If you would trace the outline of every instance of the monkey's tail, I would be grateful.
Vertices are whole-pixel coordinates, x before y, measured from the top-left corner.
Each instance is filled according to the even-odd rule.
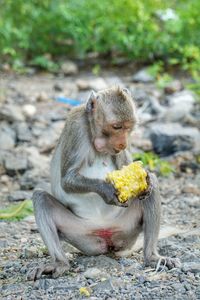
[[[32,198],[34,209],[36,222],[40,233],[44,242],[48,249],[49,253],[54,260],[62,261],[64,262],[67,260],[64,251],[62,250],[56,225],[53,220],[52,211],[52,200],[53,196],[42,190],[39,189],[34,191]]]
[[[117,252],[116,255],[121,257],[125,257],[130,255],[134,253],[135,252],[139,252],[143,247],[143,235],[141,234],[138,238],[135,244],[133,245],[131,249],[129,249],[122,251]],[[159,235],[159,239],[161,239],[169,237],[174,235],[179,234],[185,233],[186,232],[181,229],[173,226],[164,226],[166,227],[161,227]]]

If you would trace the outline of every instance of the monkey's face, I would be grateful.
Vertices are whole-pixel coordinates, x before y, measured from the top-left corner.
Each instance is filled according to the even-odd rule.
[[[128,143],[128,139],[129,135],[137,121],[134,102],[132,98],[131,94],[127,89],[123,89],[119,87],[115,87],[110,89],[101,91],[96,94],[93,92],[88,100],[86,105],[86,109],[87,115],[90,121],[90,127],[92,135],[92,141],[97,152],[108,153],[112,155],[115,155],[126,149]]]
[[[99,136],[94,139],[94,144],[95,148],[98,152],[107,153],[111,155],[116,155],[122,151],[125,150],[128,144],[128,139],[132,130],[133,130],[133,121],[129,121],[117,122],[113,123],[102,126],[101,131],[98,135]]]

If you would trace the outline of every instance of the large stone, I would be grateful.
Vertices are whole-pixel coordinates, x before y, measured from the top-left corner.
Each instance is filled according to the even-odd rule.
[[[98,78],[91,79],[89,82],[89,88],[95,91],[100,91],[98,90],[106,89],[108,86],[104,79],[100,77],[96,77]]]
[[[183,92],[176,93],[172,96],[168,97],[168,101],[169,107],[166,111],[165,116],[165,120],[167,120],[169,122],[175,122],[180,121],[186,117],[193,111],[195,102],[195,98],[193,94],[189,91],[181,91]]]
[[[7,155],[5,159],[5,168],[8,175],[13,176],[19,173],[23,173],[27,170],[28,166],[28,160],[26,155],[25,154],[23,155],[12,153],[11,153]]]
[[[68,60],[69,61],[66,61],[62,63],[60,68],[62,73],[64,73],[64,75],[76,75],[78,73],[78,69],[77,65],[73,62]]]
[[[44,155],[40,154],[38,148],[37,148],[33,146],[31,147],[26,148],[26,152],[28,157],[29,164],[30,163],[35,170],[36,173],[35,174],[32,170],[33,176],[33,177],[38,176],[40,173],[40,177],[50,176],[49,175],[49,170],[50,162],[50,158]]]
[[[33,192],[21,191],[16,191],[12,192],[9,196],[8,194],[8,201],[12,201],[10,202],[16,201],[20,201],[28,199],[31,199],[32,193]]]
[[[19,122],[21,123],[17,123],[16,127],[17,137],[18,141],[25,142],[30,142],[32,139],[32,135],[30,130],[28,124],[24,122]]]
[[[0,109],[0,120],[4,120],[10,122],[19,121],[23,121],[25,120],[25,116],[24,116],[20,107],[16,105],[12,104],[13,105],[9,104],[9,105],[2,106]]]
[[[16,134],[14,130],[5,122],[0,125],[0,149],[6,149],[4,150],[11,149],[15,146],[16,138]]]
[[[171,94],[181,91],[183,89],[183,85],[182,85],[181,81],[177,80],[173,80],[173,81],[168,83],[165,87],[164,90],[166,94]]]
[[[134,75],[132,79],[133,82],[135,82],[150,83],[154,81],[153,75],[152,77],[150,74],[149,74],[147,69],[143,69],[139,71],[135,74]]]
[[[193,148],[198,147],[197,143],[198,143],[200,135],[198,130],[195,128],[188,127],[184,127],[180,125],[177,123],[173,123],[159,124],[160,123],[153,125],[150,129],[150,138],[152,142],[154,151],[162,156],[165,156],[170,155],[176,152],[181,151],[191,150]]]
[[[30,104],[27,104],[22,107],[22,111],[26,118],[32,118],[36,113],[36,108],[35,106]]]
[[[198,274],[196,273],[200,274],[200,263],[196,262],[187,262],[182,265],[182,270],[185,272],[189,272],[194,273]]]
[[[62,130],[64,124],[61,120],[61,122],[54,122],[51,127],[50,127],[43,131],[37,142],[37,144],[39,147],[41,152],[46,153],[44,152],[49,152],[53,149],[54,149],[56,145]]]

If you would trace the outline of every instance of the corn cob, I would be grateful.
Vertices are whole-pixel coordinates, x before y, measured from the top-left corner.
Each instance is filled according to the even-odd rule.
[[[137,197],[138,196],[147,189],[148,186],[147,181],[147,175],[146,171],[142,168],[142,163],[141,161],[137,161],[132,163],[127,166],[125,166],[120,170],[116,170],[111,172],[107,174],[106,179],[106,181],[112,184],[116,189],[118,193],[118,198],[121,203],[126,202],[128,199]]]

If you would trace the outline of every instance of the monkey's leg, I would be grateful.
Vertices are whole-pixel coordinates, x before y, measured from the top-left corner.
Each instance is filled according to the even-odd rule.
[[[50,254],[54,261],[52,264],[41,266],[31,271],[27,276],[29,280],[34,280],[40,278],[44,274],[51,274],[55,278],[63,274],[67,270],[69,269],[69,263],[61,247],[59,236],[63,237],[71,244],[83,252],[88,255],[94,255],[107,252],[107,249],[101,240],[94,236],[87,234],[92,230],[94,225],[88,224],[87,221],[74,215],[71,211],[61,204],[51,195],[43,191],[36,191],[33,195],[33,201],[36,221],[40,233],[47,247]]]
[[[176,259],[165,257],[160,256],[157,251],[157,244],[160,227],[161,205],[161,199],[157,179],[154,174],[150,174],[151,178],[152,188],[153,188],[151,194],[148,199],[142,200],[143,212],[144,239],[144,255],[145,265],[149,265],[156,266],[160,259],[162,264],[164,263],[167,267],[171,268],[180,266],[180,260]]]
[[[55,207],[53,197],[49,194],[43,191],[35,191],[32,198],[34,207],[35,215],[36,222],[40,233],[44,242],[48,249],[49,253],[53,259],[53,263],[47,265],[43,265],[30,271],[26,277],[30,280],[35,280],[39,278],[44,274],[51,274],[55,278],[62,274],[69,269],[69,264],[64,252],[61,247],[58,232],[54,218],[53,212]]]

